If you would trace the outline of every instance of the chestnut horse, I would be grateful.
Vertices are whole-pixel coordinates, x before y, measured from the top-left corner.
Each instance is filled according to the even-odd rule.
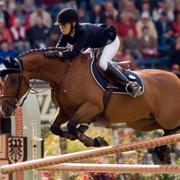
[[[112,94],[106,107],[104,106],[103,99],[105,92],[97,85],[92,76],[90,70],[90,65],[91,59],[89,55],[80,55],[71,60],[63,61],[65,60],[62,58],[47,59],[44,53],[51,48],[44,49],[32,50],[21,55],[15,59],[7,60],[4,68],[1,63],[0,72],[2,77],[1,108],[1,112],[5,117],[12,115],[17,104],[22,98],[30,90],[29,80],[34,79],[39,79],[48,82],[52,88],[52,100],[58,108],[58,112],[55,119],[50,128],[53,133],[60,136],[68,138],[72,140],[77,139],[87,146],[100,146],[107,145],[106,141],[101,137],[91,138],[84,134],[84,131],[88,128],[84,124],[92,122],[95,118],[97,122],[99,116],[102,119],[98,121],[103,125],[115,123],[127,123],[128,126],[139,131],[150,131],[160,129],[164,130],[165,135],[176,132],[180,125],[180,81],[175,74],[161,70],[150,69],[137,71],[144,83],[144,93],[140,96],[134,98],[128,95]],[[67,122],[66,131],[60,126]]]

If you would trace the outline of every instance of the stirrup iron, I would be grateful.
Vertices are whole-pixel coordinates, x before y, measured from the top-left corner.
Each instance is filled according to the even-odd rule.
[[[130,96],[131,95],[132,97],[136,97],[141,95],[142,93],[142,87],[136,82],[129,81],[128,85],[127,83],[126,86],[126,90]]]

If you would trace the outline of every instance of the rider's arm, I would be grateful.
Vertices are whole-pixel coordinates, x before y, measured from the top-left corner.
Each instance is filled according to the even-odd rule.
[[[56,46],[57,47],[66,47],[67,45],[67,40],[65,36],[61,35],[59,40]]]
[[[62,55],[64,59],[71,59],[78,55],[84,47],[88,39],[88,34],[86,30],[82,29],[82,30],[77,32],[75,39],[75,44],[74,42],[73,49],[71,50],[69,50],[62,52]]]

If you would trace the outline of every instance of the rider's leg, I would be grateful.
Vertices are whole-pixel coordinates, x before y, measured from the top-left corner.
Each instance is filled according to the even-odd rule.
[[[114,57],[118,50],[120,46],[120,42],[118,37],[116,37],[114,41],[111,43],[105,46],[102,52],[102,54],[100,58],[99,65],[102,70],[105,71],[118,82],[122,84],[126,85],[128,84],[132,91],[134,95],[138,94],[138,93],[140,90],[138,86],[134,86],[134,83],[130,82],[127,78],[125,78],[121,72],[121,70],[119,66],[113,64],[111,61],[113,57]]]
[[[113,42],[105,46],[103,50],[99,61],[99,65],[102,70],[105,71],[108,69],[108,62],[111,62],[112,59],[115,55],[119,49],[120,45],[120,41],[118,37],[118,35]]]

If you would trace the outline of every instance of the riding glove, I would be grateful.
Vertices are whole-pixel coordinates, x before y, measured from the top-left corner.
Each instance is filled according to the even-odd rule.
[[[62,52],[53,50],[49,50],[51,51],[47,51],[46,50],[45,55],[47,58],[51,58],[62,57]]]

